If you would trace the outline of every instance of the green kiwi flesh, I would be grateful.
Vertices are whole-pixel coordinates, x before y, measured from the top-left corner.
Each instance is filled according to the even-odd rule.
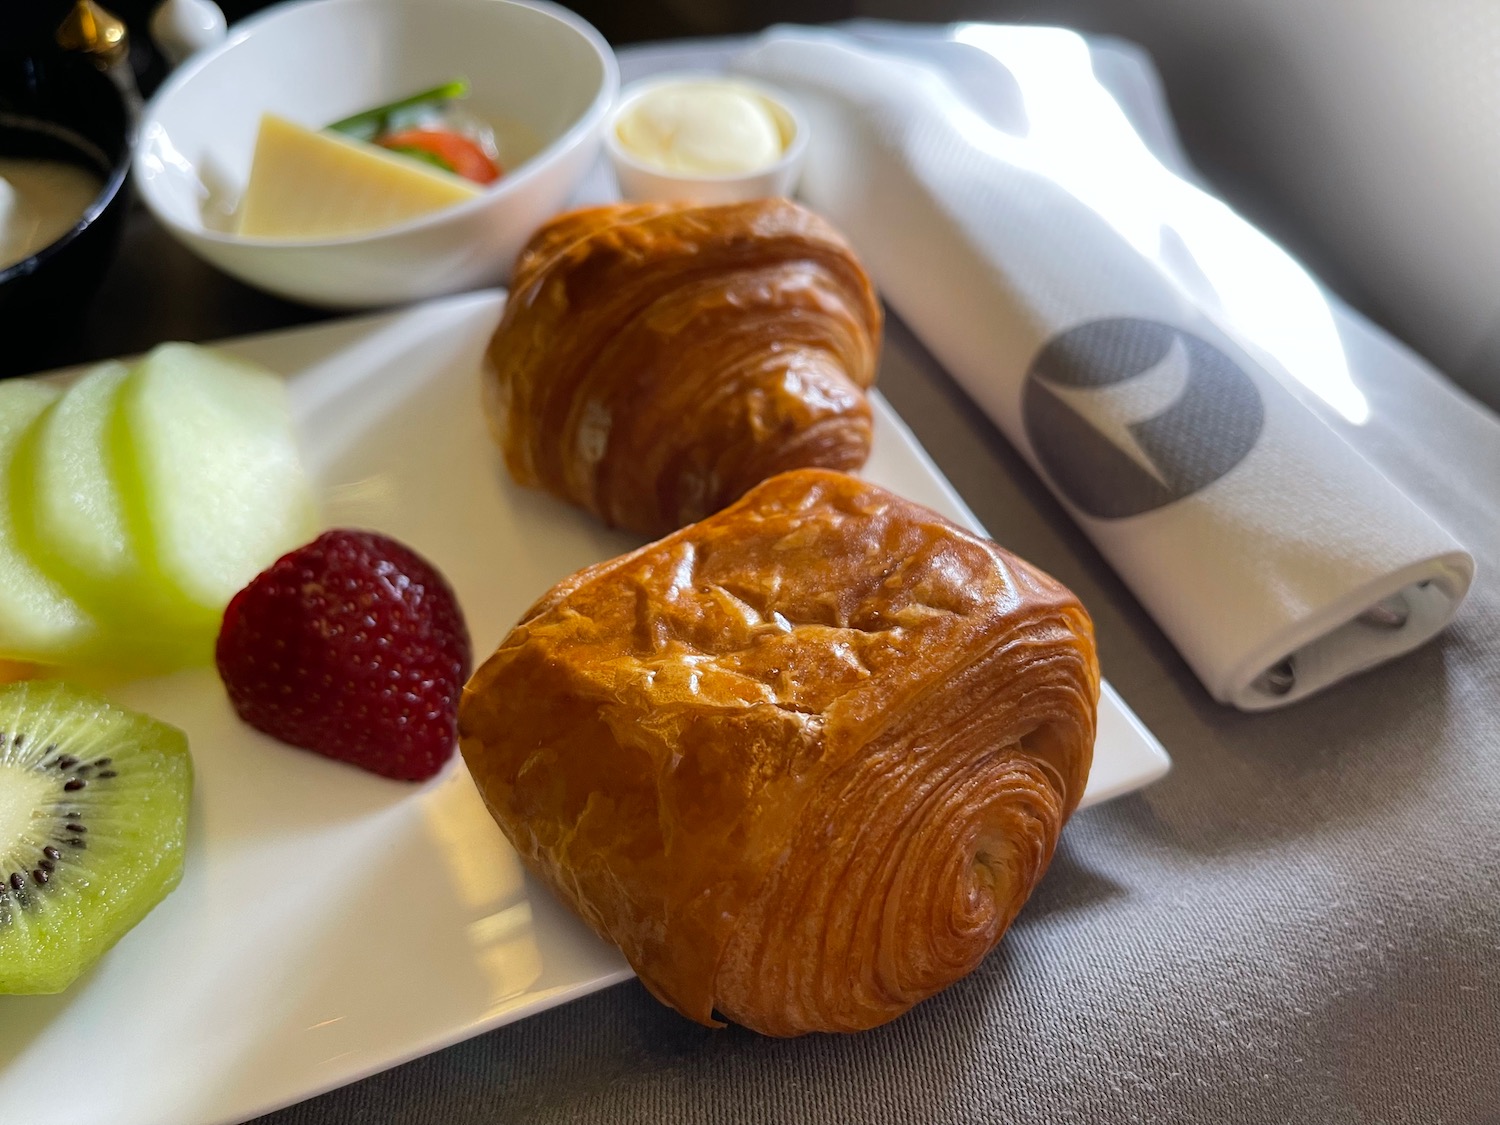
[[[0,686],[0,993],[54,993],[65,989],[151,911],[180,881],[193,776],[186,738],[182,731],[149,717],[117,707],[99,695],[57,682],[34,681]]]

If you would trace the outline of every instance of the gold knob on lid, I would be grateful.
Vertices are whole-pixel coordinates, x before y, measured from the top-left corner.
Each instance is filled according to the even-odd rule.
[[[105,66],[111,66],[125,59],[129,50],[128,30],[122,20],[92,0],[78,0],[56,32],[56,42],[62,49],[84,53],[94,57]]]

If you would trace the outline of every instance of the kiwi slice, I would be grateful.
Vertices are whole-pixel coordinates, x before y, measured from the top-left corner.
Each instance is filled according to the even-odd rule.
[[[102,697],[61,683],[35,681],[0,686],[0,993],[54,993],[66,988],[147,914],[180,881],[193,770],[184,733],[145,715],[118,708]]]

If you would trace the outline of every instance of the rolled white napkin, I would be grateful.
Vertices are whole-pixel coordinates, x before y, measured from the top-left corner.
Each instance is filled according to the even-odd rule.
[[[1312,278],[1269,239],[1155,157],[1094,73],[1087,42],[1062,29],[976,25],[956,27],[944,66],[865,47],[837,31],[775,31],[735,60],[734,69],[780,86],[799,102],[813,124],[801,195],[849,235],[886,299],[1036,469],[1157,621],[1216,699],[1249,710],[1281,706],[1420,645],[1448,625],[1473,580],[1474,560],[1452,537],[1337,435],[1316,411],[1332,409],[1357,424],[1369,411],[1347,365],[1328,303]]]

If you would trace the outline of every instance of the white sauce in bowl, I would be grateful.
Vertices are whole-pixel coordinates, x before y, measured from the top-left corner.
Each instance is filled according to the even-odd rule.
[[[68,162],[37,159],[0,157],[0,271],[25,259],[63,236],[80,220],[103,187],[103,180],[95,173]]]

